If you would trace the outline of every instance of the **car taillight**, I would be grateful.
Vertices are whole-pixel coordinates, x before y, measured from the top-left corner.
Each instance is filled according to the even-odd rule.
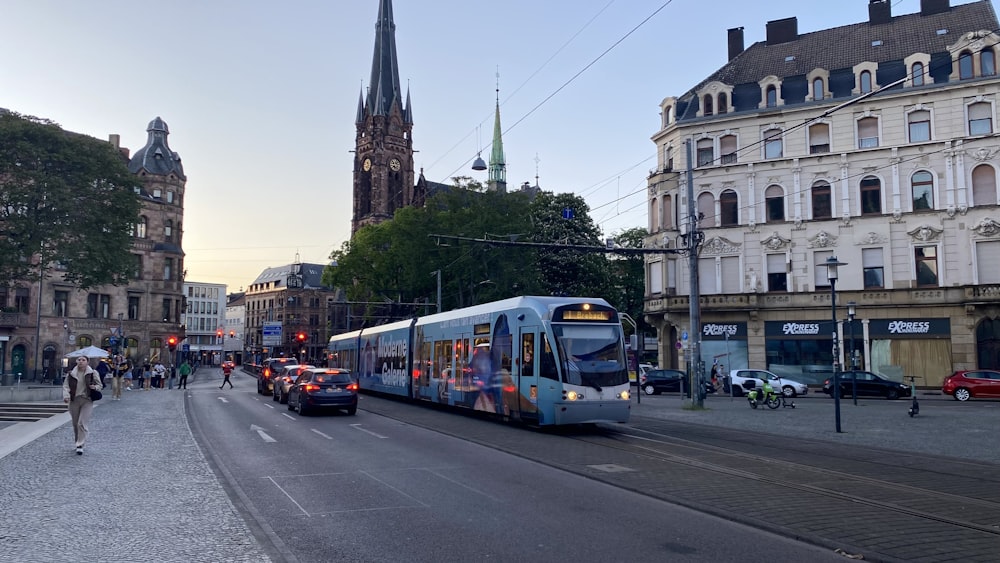
[[[830,384],[830,380],[828,379],[824,381],[824,386],[828,385]]]
[[[309,392],[316,391],[320,389],[320,386],[312,384],[307,384],[303,386],[303,391],[305,392]]]
[[[644,384],[647,380],[647,376],[643,375],[640,379],[640,382]]]
[[[350,383],[346,388],[346,389],[354,391],[357,391],[358,389],[358,384],[356,383]]]

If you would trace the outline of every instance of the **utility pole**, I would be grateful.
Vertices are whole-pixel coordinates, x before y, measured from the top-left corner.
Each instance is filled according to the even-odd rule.
[[[698,231],[699,217],[698,211],[694,201],[693,168],[691,139],[687,139],[685,143],[686,149],[686,168],[687,200],[689,216],[686,238],[689,263],[690,283],[689,294],[689,316],[690,320],[689,333],[690,337],[689,358],[692,405],[700,408],[704,406],[704,386],[701,356],[701,328],[700,305],[698,259],[698,247],[701,242],[702,234]]]

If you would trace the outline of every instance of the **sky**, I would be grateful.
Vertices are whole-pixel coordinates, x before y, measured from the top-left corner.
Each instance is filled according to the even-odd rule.
[[[5,25],[0,37],[0,107],[53,120],[66,129],[104,139],[115,133],[133,154],[146,143],[148,123],[158,115],[170,126],[169,146],[181,156],[187,178],[183,232],[187,281],[226,284],[230,293],[247,287],[267,268],[294,262],[323,263],[350,238],[356,103],[370,76],[379,0],[175,0],[155,3],[130,0],[2,0]],[[498,83],[508,186],[512,190],[526,181],[556,193],[573,192],[587,200],[592,216],[607,237],[631,227],[647,227],[646,180],[657,153],[650,138],[660,126],[659,103],[667,96],[679,96],[727,62],[727,29],[744,26],[745,46],[764,40],[767,21],[796,16],[800,34],[868,20],[868,1],[737,0],[393,0],[399,74],[413,101],[415,164],[429,180],[450,184],[453,176],[468,176],[485,183],[488,173],[470,170],[478,150],[488,161]],[[892,0],[893,15],[919,12],[920,0]]]

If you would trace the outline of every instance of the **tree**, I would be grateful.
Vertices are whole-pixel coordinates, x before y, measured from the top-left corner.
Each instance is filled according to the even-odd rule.
[[[609,267],[605,255],[600,253],[583,253],[567,249],[538,250],[538,261],[539,287],[541,294],[572,296],[601,297],[611,296],[612,287]],[[581,197],[570,193],[555,194],[540,192],[529,207],[532,226],[530,237],[531,242],[560,243],[570,245],[603,246],[599,230],[589,215],[589,207]]]
[[[609,264],[615,284],[611,294],[608,299],[618,311],[627,313],[636,321],[639,331],[645,333],[648,326],[643,319],[645,291],[645,261],[643,255],[615,255],[610,259]],[[648,233],[647,229],[640,227],[634,227],[617,233],[613,236],[616,246],[623,248],[644,248],[644,239]],[[630,334],[631,326],[626,326],[626,334]]]
[[[135,261],[131,254],[132,231],[139,215],[139,201],[134,193],[139,181],[128,170],[120,154],[108,143],[86,136],[65,131],[51,121],[0,110],[0,284],[42,276],[50,264],[56,264],[66,280],[83,288],[125,282],[135,269]]]

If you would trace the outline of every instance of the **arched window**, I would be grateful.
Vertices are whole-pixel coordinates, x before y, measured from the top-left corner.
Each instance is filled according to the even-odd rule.
[[[925,84],[924,75],[924,64],[917,62],[912,65],[911,76],[913,86],[921,86]]]
[[[861,206],[861,211],[862,215],[876,215],[881,214],[882,210],[881,203],[881,184],[879,179],[873,176],[868,176],[863,179],[860,184]]]
[[[783,189],[777,185],[769,185],[765,191],[766,221],[781,221],[785,220],[785,210]]]
[[[959,79],[966,79],[973,78],[974,74],[972,54],[966,51],[960,54],[958,61],[959,67]]]
[[[817,78],[813,80],[813,100],[821,100],[825,98],[824,82],[822,78]]]
[[[777,106],[777,91],[775,85],[769,85],[766,90],[766,107],[772,108]]]
[[[135,236],[138,238],[146,238],[147,234],[148,220],[146,216],[141,216],[136,226]]]
[[[715,209],[715,201],[713,195],[707,192],[698,195],[697,206],[700,222],[700,226],[707,228],[716,226]]]
[[[933,177],[928,171],[918,171],[912,175],[911,180],[913,207],[913,211],[930,210],[934,208],[933,195]]]
[[[728,109],[728,103],[727,94],[723,92],[719,94],[718,103],[718,114],[722,114],[727,113]]]
[[[872,92],[872,77],[870,71],[865,70],[861,72],[860,77],[860,91],[862,94]]]
[[[995,56],[993,51],[990,49],[984,49],[981,53],[981,76],[992,76],[996,74]]]
[[[828,219],[832,218],[832,197],[831,188],[829,184],[825,182],[818,182],[811,187],[812,219]]]
[[[712,97],[709,95],[705,95],[703,100],[704,102],[703,116],[709,116],[713,115],[713,108]]]
[[[721,226],[726,227],[737,226],[739,223],[738,196],[734,190],[724,190],[720,196],[720,218]]]
[[[986,164],[981,164],[973,169],[971,177],[972,178],[973,206],[997,205],[997,200],[996,173],[992,167]]]

